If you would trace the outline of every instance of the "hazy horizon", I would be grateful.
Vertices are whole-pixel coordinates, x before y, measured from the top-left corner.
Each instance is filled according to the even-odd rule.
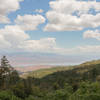
[[[45,54],[36,53],[38,54],[34,53],[36,54],[31,54],[31,55],[29,54],[25,55],[27,54],[15,55],[16,54],[12,55],[8,55],[6,56],[7,58],[10,62],[13,67],[28,67],[32,66],[47,65],[54,66],[58,66],[62,65],[60,66],[76,65],[81,64],[85,62],[95,60],[99,60],[100,58],[99,54],[98,56],[87,56],[89,57],[85,56],[81,55],[83,56],[67,56],[61,55],[49,54],[49,55],[47,54],[43,55]],[[0,58],[2,58],[3,54],[1,57],[0,55]]]

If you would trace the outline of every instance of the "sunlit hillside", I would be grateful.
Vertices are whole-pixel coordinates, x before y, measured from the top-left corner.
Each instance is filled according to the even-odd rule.
[[[24,78],[29,77],[41,78],[54,73],[55,72],[65,71],[75,69],[77,69],[77,72],[80,73],[88,72],[90,70],[96,67],[98,67],[99,63],[100,65],[100,60],[95,60],[91,61],[85,62],[79,65],[71,66],[58,66],[50,68],[46,68],[33,71],[22,75],[20,76]]]

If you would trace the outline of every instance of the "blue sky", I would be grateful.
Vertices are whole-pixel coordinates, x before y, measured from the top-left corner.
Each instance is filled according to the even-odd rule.
[[[0,56],[5,55],[5,54],[10,58],[14,58],[14,63],[16,63],[19,65],[24,65],[25,60],[28,56],[29,61],[27,61],[27,65],[30,64],[75,64],[94,59],[99,59],[100,51],[100,9],[99,4],[100,6],[100,0],[47,0],[5,0],[2,2],[0,2],[1,5],[0,10],[0,47],[1,51],[0,52]],[[22,58],[22,62],[17,59]],[[36,57],[35,62],[33,61],[35,56]],[[30,56],[33,55],[32,57]],[[56,57],[57,59],[54,58]]]

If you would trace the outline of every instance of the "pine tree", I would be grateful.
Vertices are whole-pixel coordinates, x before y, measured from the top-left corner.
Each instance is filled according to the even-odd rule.
[[[7,56],[3,56],[1,59],[1,67],[7,67],[9,63],[9,62],[6,57]]]
[[[9,87],[9,85],[13,84],[11,83],[15,84],[13,83],[16,82],[19,77],[18,72],[17,74],[17,70],[16,72],[13,67],[10,66],[12,65],[10,65],[8,60],[7,60],[6,56],[3,56],[1,60],[0,73],[0,86],[5,89]],[[14,82],[12,82],[12,81],[13,81]]]
[[[14,71],[13,67],[10,66],[12,65],[10,65],[8,60],[7,60],[6,56],[3,56],[1,59],[0,74],[2,77],[10,74],[11,72],[12,74],[13,69]]]

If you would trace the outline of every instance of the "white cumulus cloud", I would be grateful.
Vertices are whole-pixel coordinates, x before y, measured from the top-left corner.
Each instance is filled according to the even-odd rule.
[[[56,0],[54,1],[50,1],[50,4],[51,10],[49,10],[46,14],[46,16],[48,20],[48,22],[44,29],[46,31],[70,31],[83,30],[84,28],[88,28],[90,27],[95,28],[99,26],[100,26],[100,2],[96,2],[96,0],[91,0],[93,1],[87,0],[88,1],[78,0]],[[92,13],[95,12],[96,14]]]
[[[53,50],[57,47],[56,44],[56,39],[54,38],[49,37],[40,39],[38,40],[32,40],[30,36],[23,30],[18,26],[16,24],[15,26],[11,25],[8,25],[4,27],[5,28],[0,29],[0,49],[3,49],[8,48],[6,49],[7,51],[12,50],[17,51],[22,50],[24,53],[24,51],[31,52],[53,52]]]
[[[9,42],[5,40],[4,36],[0,34],[0,49],[4,49],[10,47],[11,46]]]
[[[35,12],[39,13],[43,13],[45,11],[42,9],[36,9]]]
[[[54,38],[43,38],[39,40],[29,40],[22,42],[19,46],[20,49],[24,49],[25,51],[36,52],[53,52],[53,49],[57,48],[56,47],[56,39]]]
[[[10,25],[12,26],[8,25],[6,26],[4,27],[6,28],[0,29],[0,33],[5,39],[7,41],[11,44],[14,44],[11,46],[16,46],[16,48],[18,44],[19,46],[19,43],[25,40],[29,39],[29,35],[26,34],[20,27],[15,25],[15,26]]]
[[[38,26],[39,25],[45,22],[45,18],[41,15],[37,14],[39,15],[27,15],[27,14],[23,16],[18,15],[16,21],[15,19],[16,24],[20,26],[23,30],[27,31],[28,30],[36,30]]]
[[[8,17],[7,16],[9,13],[17,10],[20,8],[20,2],[23,0],[0,0],[0,23],[9,23],[10,21]]]
[[[100,30],[88,30],[84,32],[83,37],[86,38],[93,38],[99,40],[100,40]]]

